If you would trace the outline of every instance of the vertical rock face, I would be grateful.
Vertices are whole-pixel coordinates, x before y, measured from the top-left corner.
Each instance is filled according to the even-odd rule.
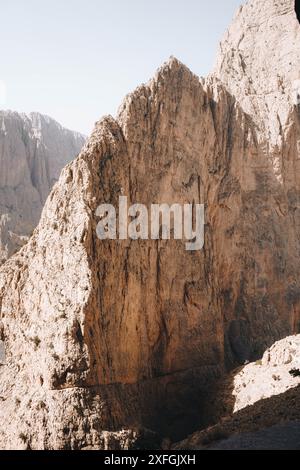
[[[77,133],[66,130],[53,120],[37,113],[32,113],[28,116],[8,111],[0,111],[0,264],[25,243],[39,220],[43,205],[54,183],[58,179],[61,169],[73,158],[78,154],[84,143],[84,137]]]
[[[294,6],[295,0],[278,1],[270,0],[253,0],[240,7],[232,23],[221,42],[218,56],[214,70],[214,75],[218,76],[230,92],[235,96],[245,112],[255,119],[256,124],[259,128],[260,139],[268,141],[271,151],[277,146],[278,150],[282,147],[284,132],[289,121],[291,108],[299,102],[300,92],[300,72],[298,66],[300,62],[300,29]],[[278,177],[282,176],[282,161],[277,154],[278,160],[274,168]]]
[[[134,439],[131,430],[119,435],[118,430],[143,425],[175,438],[197,426],[201,420],[201,400],[208,384],[229,368],[257,357],[276,340],[299,330],[300,311],[299,254],[299,183],[296,171],[298,163],[297,142],[300,137],[298,108],[290,102],[280,128],[281,140],[266,149],[268,140],[267,127],[277,120],[272,110],[265,118],[265,95],[252,100],[261,106],[256,113],[245,105],[242,92],[229,86],[232,82],[222,64],[214,75],[203,82],[175,59],[170,59],[148,85],[142,86],[126,98],[116,119],[108,117],[99,122],[79,157],[65,168],[47,201],[38,227],[25,247],[1,267],[0,275],[1,338],[5,345],[6,361],[0,368],[0,419],[7,424],[0,429],[0,448],[112,448],[129,446]],[[96,207],[108,202],[117,206],[120,195],[126,195],[130,203],[205,203],[205,245],[202,251],[186,252],[184,241],[140,240],[99,240],[96,235]],[[277,36],[282,36],[281,21],[290,22],[298,35],[292,4],[278,20]],[[279,154],[282,163],[280,176],[274,163]]]
[[[252,250],[246,250],[243,256],[241,275],[242,283],[235,308],[229,300],[229,311],[240,317],[229,323],[228,338],[234,349],[241,347],[241,337],[252,322],[263,325],[262,337],[270,338],[268,323],[272,321],[274,330],[281,336],[282,330],[278,323],[278,312],[285,311],[290,322],[288,330],[294,333],[299,330],[299,302],[298,263],[292,259],[299,251],[299,218],[300,200],[299,196],[300,142],[299,126],[300,96],[299,66],[300,62],[300,28],[295,9],[295,2],[291,0],[280,2],[269,0],[263,2],[252,0],[241,6],[222,41],[213,76],[219,78],[255,126],[256,131],[257,147],[250,163],[251,169],[242,186],[241,220],[244,228],[243,241]],[[245,168],[240,160],[240,168],[244,174]],[[229,290],[231,297],[233,286]],[[249,321],[247,310],[251,316]],[[225,305],[224,312],[228,311]]]

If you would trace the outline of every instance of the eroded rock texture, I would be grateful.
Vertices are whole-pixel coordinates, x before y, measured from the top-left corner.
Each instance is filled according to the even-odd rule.
[[[170,59],[150,83],[139,88],[125,99],[117,118],[107,117],[99,122],[79,157],[65,168],[47,201],[38,227],[25,247],[0,269],[1,337],[6,347],[6,364],[0,367],[0,419],[5,425],[0,428],[0,448],[127,448],[138,443],[139,427],[148,428],[175,440],[201,425],[203,398],[210,383],[234,366],[257,358],[276,340],[299,331],[300,311],[299,256],[299,188],[297,143],[300,138],[299,110],[290,97],[292,75],[287,72],[283,78],[288,101],[286,114],[278,118],[282,98],[273,93],[274,106],[266,114],[266,93],[253,92],[253,99],[244,101],[245,87],[235,89],[234,80],[222,66],[208,80],[201,80],[175,59]],[[201,252],[186,252],[184,241],[99,241],[96,235],[96,207],[105,201],[118,206],[119,195],[128,195],[129,203],[204,203],[206,208],[205,246]],[[289,24],[298,38],[300,31],[292,1],[283,11],[278,2],[271,1],[270,20],[261,24],[259,1],[252,1],[244,8],[253,10],[251,22],[268,34],[275,24],[278,49]],[[224,60],[233,71],[239,54],[247,61],[252,40],[242,12],[235,22],[248,38],[243,49],[232,52],[232,59],[223,51]],[[299,42],[289,44],[294,61],[292,70],[299,68]],[[262,48],[258,63],[271,67],[269,49]],[[267,129],[278,132],[278,142],[274,146]],[[253,83],[255,65],[244,73]],[[228,44],[236,40],[234,31],[226,40]],[[282,57],[290,53],[283,48]]]
[[[292,388],[300,386],[300,335],[285,338],[277,342],[264,353],[262,360],[245,366],[234,378],[234,388],[233,393],[235,400],[234,412],[238,411],[259,401],[266,398],[283,393]],[[299,370],[299,376],[295,372]]]
[[[36,113],[32,113],[28,116],[8,111],[0,111],[0,264],[25,244],[39,220],[42,209],[53,185],[58,179],[61,169],[80,152],[85,140],[83,136],[77,133],[66,130],[55,121],[46,116]]]

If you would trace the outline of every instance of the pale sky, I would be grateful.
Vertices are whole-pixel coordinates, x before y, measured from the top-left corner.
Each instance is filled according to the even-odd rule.
[[[49,0],[0,0],[0,50],[1,54],[0,81],[0,108],[24,112],[38,111],[54,118],[66,127],[87,134],[91,132],[95,121],[105,114],[115,114],[124,96],[140,84],[148,81],[163,62],[173,55],[187,65],[194,73],[204,76],[212,69],[218,44],[242,0]]]

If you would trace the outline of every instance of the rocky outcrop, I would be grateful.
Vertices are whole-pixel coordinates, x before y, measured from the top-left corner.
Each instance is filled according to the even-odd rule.
[[[300,335],[289,337],[277,342],[265,352],[261,359],[232,372],[215,386],[206,404],[214,417],[215,425],[195,433],[173,447],[177,449],[196,449],[201,448],[232,449],[279,448],[291,449],[299,447],[299,439],[300,407],[299,403],[300,391]]]
[[[276,340],[299,331],[300,310],[299,219],[299,181],[295,170],[298,164],[297,144],[300,133],[299,109],[290,102],[285,118],[280,121],[280,140],[266,152],[268,137],[264,130],[278,119],[271,109],[266,119],[263,106],[254,112],[245,107],[242,97],[228,86],[226,75],[222,70],[203,82],[173,57],[158,72],[154,79],[126,98],[116,119],[108,117],[100,121],[77,159],[65,168],[47,201],[39,224],[28,243],[19,253],[5,263],[0,272],[1,337],[6,349],[6,362],[0,369],[0,419],[8,425],[0,429],[0,448],[60,449],[105,448],[108,435],[114,443],[118,432],[144,427],[176,440],[202,425],[203,406],[209,385],[229,369],[259,357]],[[98,204],[109,202],[117,207],[120,195],[126,195],[131,203],[205,203],[205,245],[202,251],[187,252],[182,240],[98,240],[96,233]],[[292,3],[281,19],[295,26],[295,34],[299,35]],[[279,176],[274,161],[279,153],[282,163]],[[272,22],[278,12],[273,1]],[[124,447],[122,438],[115,446]]]
[[[234,412],[253,404],[260,400],[269,398],[269,397],[283,393],[292,388],[300,385],[300,335],[284,339],[274,344],[264,355],[261,362],[259,361],[245,366],[234,378],[234,386],[232,394],[235,398]],[[295,370],[299,370],[299,377],[292,375]]]
[[[26,115],[8,111],[0,111],[0,264],[20,248],[28,239],[39,220],[44,203],[53,185],[58,179],[61,169],[80,152],[85,140],[82,135],[65,129],[49,117],[34,113]]]

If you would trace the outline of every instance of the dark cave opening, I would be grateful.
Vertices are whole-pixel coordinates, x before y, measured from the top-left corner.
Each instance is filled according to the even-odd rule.
[[[299,23],[300,25],[300,0],[295,0],[295,9],[296,15]]]

